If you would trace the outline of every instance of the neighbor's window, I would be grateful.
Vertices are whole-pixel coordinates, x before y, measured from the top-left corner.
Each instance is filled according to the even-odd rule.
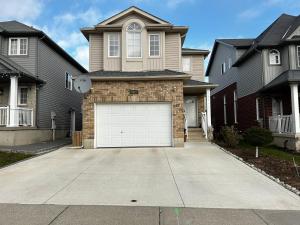
[[[67,72],[65,74],[65,88],[66,88],[70,90],[72,90],[72,75]]]
[[[191,70],[191,58],[187,57],[183,57],[182,60],[182,68],[183,72],[190,72]]]
[[[112,33],[108,34],[108,56],[111,57],[119,57],[120,55],[120,37],[118,33]]]
[[[223,75],[226,71],[226,63],[224,63],[226,62],[222,63],[221,68],[221,74]]]
[[[127,28],[127,57],[130,58],[139,58],[142,56],[141,41],[141,35],[142,27],[138,23],[132,22]]]
[[[229,70],[232,66],[232,59],[230,58],[228,58],[228,68]]]
[[[277,50],[275,49],[273,49],[269,51],[269,59],[270,65],[279,65],[281,63],[280,60],[280,52]]]
[[[227,123],[227,106],[226,97],[224,94],[223,98],[224,110],[224,125],[228,124]]]
[[[158,34],[150,34],[149,37],[149,53],[150,57],[156,57],[160,56],[160,35]]]
[[[9,38],[9,55],[27,55],[28,51],[28,38]]]
[[[297,46],[297,57],[298,63],[298,67],[300,67],[300,46]]]
[[[18,100],[19,100],[18,104],[21,105],[27,105],[28,101],[28,88],[26,87],[20,87],[19,90]]]

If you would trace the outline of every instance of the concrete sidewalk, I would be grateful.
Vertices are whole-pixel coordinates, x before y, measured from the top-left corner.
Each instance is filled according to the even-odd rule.
[[[175,208],[153,207],[137,207],[105,206],[86,206],[42,205],[0,204],[0,224],[11,225],[94,225],[98,224],[109,225],[195,225],[247,225],[295,225],[299,224],[300,218],[300,211],[277,211],[263,210],[217,209]]]

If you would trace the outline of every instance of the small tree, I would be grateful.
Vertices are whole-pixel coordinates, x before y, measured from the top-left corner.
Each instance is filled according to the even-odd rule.
[[[269,144],[273,141],[273,137],[271,131],[268,130],[263,128],[257,127],[253,127],[248,129],[247,129],[244,136],[244,140],[247,141],[245,142],[251,145],[256,146],[256,159],[258,156],[258,147],[261,147]]]
[[[233,127],[225,126],[221,128],[220,133],[220,137],[227,147],[233,148],[237,146],[239,143],[240,139],[240,135],[239,135],[237,130],[232,126]]]

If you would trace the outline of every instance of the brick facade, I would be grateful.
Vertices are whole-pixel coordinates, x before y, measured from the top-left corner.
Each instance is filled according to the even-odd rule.
[[[172,102],[173,124],[173,142],[175,146],[182,146],[184,141],[184,118],[183,114],[184,110],[183,105],[183,80],[167,81],[93,81],[91,93],[87,94],[83,102],[83,143],[85,148],[94,148],[94,103],[118,103],[141,102]],[[138,90],[138,94],[131,95],[128,90]]]

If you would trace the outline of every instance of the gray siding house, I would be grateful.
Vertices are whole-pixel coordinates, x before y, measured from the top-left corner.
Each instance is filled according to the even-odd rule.
[[[299,108],[298,86],[300,81],[300,16],[295,16],[283,14],[256,38],[250,39],[220,39],[216,40],[206,74],[212,82],[220,85],[212,91],[212,121],[217,131],[221,126],[228,125],[235,125],[242,131],[252,126],[261,126],[271,130],[275,138],[274,143],[280,146],[292,149],[300,150],[300,143],[299,139],[300,135]]]
[[[0,22],[0,145],[20,145],[52,140],[52,128],[55,128],[56,139],[68,136],[74,129],[81,129],[81,96],[72,88],[72,77],[87,71],[43,32],[16,21],[8,21],[6,22]]]

